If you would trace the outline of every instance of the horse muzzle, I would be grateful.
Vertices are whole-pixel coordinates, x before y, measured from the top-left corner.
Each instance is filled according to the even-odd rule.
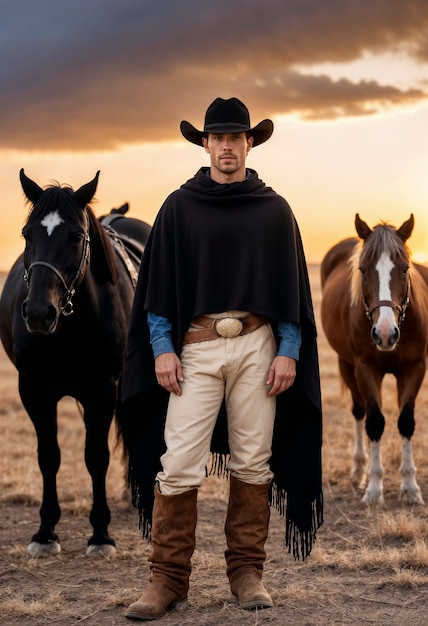
[[[59,311],[52,302],[47,302],[43,305],[34,305],[28,298],[22,302],[21,312],[22,318],[25,323],[28,332],[32,334],[45,335],[50,335],[55,332],[58,324],[59,315]]]
[[[371,337],[375,344],[378,350],[386,352],[394,350],[396,347],[400,337],[400,331],[397,325],[384,324],[380,323],[372,326],[371,331]]]

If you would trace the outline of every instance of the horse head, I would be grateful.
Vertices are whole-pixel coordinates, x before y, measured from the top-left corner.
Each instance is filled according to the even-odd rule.
[[[20,172],[20,180],[25,195],[31,205],[29,217],[22,231],[25,240],[24,263],[25,269],[24,276],[28,289],[27,296],[23,302],[21,312],[28,331],[35,334],[49,335],[56,331],[60,314],[67,316],[73,313],[73,297],[76,289],[84,279],[90,261],[90,226],[92,219],[88,205],[96,191],[99,173],[89,183],[82,185],[76,192],[70,187],[62,187],[57,184],[43,189],[25,175],[23,168]]]
[[[400,326],[404,319],[409,302],[410,294],[410,265],[409,252],[405,243],[412,233],[414,225],[414,219],[413,215],[397,229],[386,223],[379,224],[372,229],[356,213],[355,222],[356,231],[363,243],[358,255],[359,287],[366,314],[371,324],[371,337],[380,351],[390,351],[396,348],[400,335]]]

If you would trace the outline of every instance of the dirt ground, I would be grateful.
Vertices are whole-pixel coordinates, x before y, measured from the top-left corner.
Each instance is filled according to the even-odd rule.
[[[207,479],[199,494],[199,516],[188,611],[180,614],[173,612],[156,623],[165,625],[198,626],[291,625],[295,626],[354,625],[417,626],[428,625],[428,520],[426,506],[405,507],[398,501],[401,444],[396,425],[397,412],[394,380],[384,382],[383,399],[387,423],[382,445],[385,474],[385,507],[368,509],[361,503],[361,494],[353,490],[349,481],[354,428],[348,393],[342,395],[334,354],[325,341],[319,318],[320,291],[318,266],[310,266],[310,275],[318,324],[324,419],[323,467],[324,471],[325,523],[319,531],[315,549],[305,562],[295,562],[284,548],[284,520],[272,510],[264,580],[275,601],[274,608],[253,612],[241,610],[231,599],[225,574],[223,526],[226,512],[228,484],[215,478]],[[34,560],[26,555],[26,547],[39,522],[41,481],[36,459],[36,442],[32,426],[21,405],[18,394],[16,372],[0,350],[0,623],[6,625],[107,626],[136,623],[124,617],[125,608],[140,595],[149,578],[147,558],[149,547],[139,536],[137,512],[129,504],[129,495],[123,487],[123,473],[118,454],[113,453],[108,476],[108,488],[112,517],[110,530],[118,545],[115,558],[89,558],[85,556],[86,542],[90,532],[88,517],[91,493],[89,480],[83,461],[83,425],[73,400],[65,399],[61,404],[59,422],[62,463],[58,478],[62,517],[57,528],[63,550],[58,556]],[[424,498],[428,502],[428,383],[426,379],[417,401],[417,424],[413,444],[418,481]]]

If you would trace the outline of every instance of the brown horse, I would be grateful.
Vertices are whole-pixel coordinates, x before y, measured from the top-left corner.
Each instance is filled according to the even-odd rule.
[[[372,229],[357,214],[354,222],[360,239],[350,238],[341,241],[328,251],[321,264],[322,303],[321,308],[322,325],[328,341],[337,354],[341,377],[352,394],[352,412],[356,421],[356,440],[353,455],[352,484],[358,488],[364,482],[367,460],[363,437],[364,416],[366,429],[370,444],[370,461],[367,484],[363,498],[365,504],[383,504],[383,470],[379,443],[386,423],[381,408],[381,384],[386,373],[394,374],[397,382],[399,410],[398,429],[402,438],[401,479],[400,497],[406,504],[424,504],[417,482],[411,440],[415,427],[414,409],[416,396],[424,379],[428,341],[428,287],[422,275],[425,269],[412,263],[406,243],[414,227],[413,215],[397,229],[386,223],[380,223]]]

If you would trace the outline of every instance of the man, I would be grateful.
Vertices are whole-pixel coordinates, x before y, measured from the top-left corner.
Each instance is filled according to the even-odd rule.
[[[207,109],[203,132],[184,120],[180,128],[185,139],[204,148],[211,162],[166,199],[157,217],[144,254],[129,333],[122,390],[122,424],[130,455],[130,474],[145,536],[152,535],[151,582],[139,600],[129,606],[125,616],[143,620],[157,619],[173,608],[186,606],[197,515],[197,491],[206,474],[211,451],[215,472],[230,475],[230,495],[225,527],[227,572],[232,593],[243,609],[272,607],[272,598],[261,583],[271,503],[286,514],[286,543],[296,558],[308,556],[322,519],[321,462],[321,410],[316,335],[308,277],[298,226],[286,201],[260,180],[256,172],[245,167],[248,151],[269,139],[274,129],[270,119],[251,127],[248,109],[238,98],[217,98]],[[154,507],[147,492],[154,486]]]

